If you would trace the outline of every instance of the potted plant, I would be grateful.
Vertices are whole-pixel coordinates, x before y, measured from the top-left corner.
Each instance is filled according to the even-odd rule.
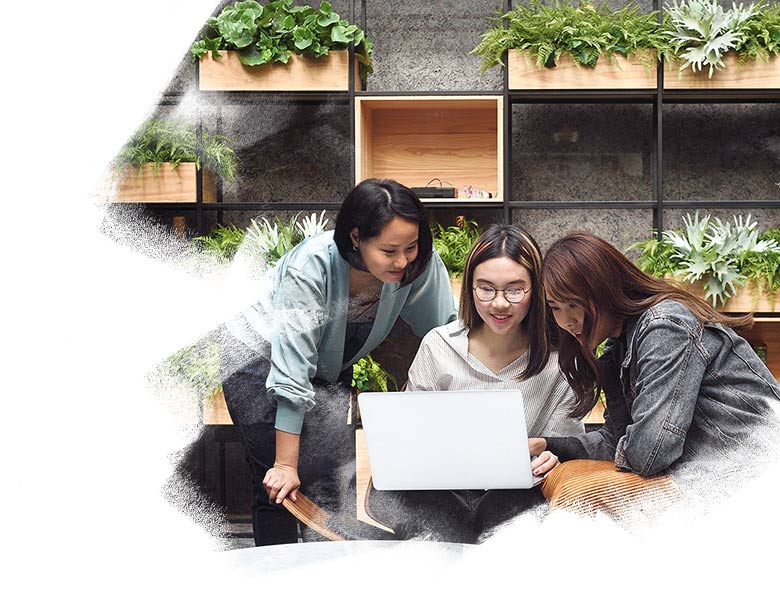
[[[682,0],[665,5],[663,27],[669,42],[664,54],[671,68],[664,78],[664,87],[669,89],[692,88],[772,88],[780,85],[780,60],[776,59],[780,49],[780,5],[761,2],[747,6],[732,4],[731,9],[725,9],[715,0]]]
[[[354,44],[354,55],[360,67],[355,70],[364,80],[372,70],[371,57],[374,43],[367,39],[363,30],[340,17],[328,2],[323,0],[317,9],[307,5],[294,5],[292,0],[276,0],[263,5],[253,0],[248,0],[226,6],[218,16],[209,18],[203,36],[192,45],[190,53],[199,59],[199,85],[201,90],[292,90],[317,90],[321,91],[348,90],[348,51],[350,44]]]
[[[745,218],[735,216],[733,224],[707,215],[700,219],[697,211],[694,216],[688,215],[683,219],[684,229],[664,232],[660,240],[655,238],[632,245],[642,251],[636,262],[641,269],[655,276],[674,278],[690,285],[692,290],[711,302],[713,306],[727,312],[773,312],[780,295],[780,229],[768,229],[760,234],[750,215]]]
[[[462,279],[466,258],[473,243],[480,234],[480,229],[477,223],[459,216],[456,221],[456,225],[445,228],[438,223],[432,224],[433,242],[434,247],[444,263],[450,275],[453,294],[456,299],[460,298]]]
[[[111,200],[115,202],[196,202],[196,171],[203,167],[203,202],[216,202],[216,186],[214,176],[218,174],[225,182],[235,178],[237,165],[234,152],[225,136],[202,134],[202,156],[196,152],[196,132],[193,124],[178,120],[150,119],[139,129],[121,150],[114,163],[119,175],[116,191]]]
[[[471,52],[483,57],[482,70],[503,63],[503,54],[508,51],[508,76],[510,89],[618,88],[656,88],[656,60],[655,49],[662,43],[655,11],[643,15],[633,2],[614,12],[604,3],[599,8],[582,1],[576,8],[569,0],[561,0],[546,5],[537,0],[532,0],[530,5],[520,5],[503,15],[493,18],[494,27],[482,35],[482,42]],[[507,22],[507,28],[502,27],[504,18]]]

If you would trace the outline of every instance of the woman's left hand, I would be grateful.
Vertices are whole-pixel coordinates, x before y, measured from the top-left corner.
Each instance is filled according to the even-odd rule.
[[[531,462],[531,467],[533,475],[540,476],[547,473],[560,463],[558,457],[550,451],[545,450]]]

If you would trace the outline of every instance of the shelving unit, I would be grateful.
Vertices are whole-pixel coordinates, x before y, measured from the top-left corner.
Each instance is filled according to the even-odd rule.
[[[359,95],[355,101],[356,141],[355,182],[371,177],[395,179],[407,186],[427,186],[433,177],[459,190],[468,185],[490,192],[493,198],[481,200],[471,199],[473,203],[501,203],[503,196],[503,98],[498,96],[454,95],[381,96]],[[425,204],[434,204],[438,200],[424,199]],[[455,199],[443,201],[455,204]]]

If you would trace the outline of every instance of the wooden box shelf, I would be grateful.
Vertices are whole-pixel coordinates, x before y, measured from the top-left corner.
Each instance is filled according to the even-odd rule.
[[[617,54],[613,63],[601,56],[594,68],[578,66],[569,55],[562,55],[554,68],[537,67],[535,60],[530,54],[510,49],[508,59],[508,89],[519,90],[571,89],[655,89],[657,85],[657,74],[653,57],[653,66],[646,67],[637,56],[629,60]]]
[[[500,202],[503,197],[503,98],[499,96],[399,96],[387,97],[374,96],[355,98],[356,127],[355,154],[356,182],[370,177],[394,179],[408,186],[424,186],[435,177],[459,190],[468,185],[492,193],[492,198],[480,200],[486,202]],[[450,203],[465,199],[462,194],[457,199],[438,199]],[[481,201],[471,198],[468,202]]]
[[[239,60],[237,51],[220,51],[221,58],[215,59],[209,53],[200,58],[199,65],[199,90],[205,91],[349,91],[349,51],[331,51],[327,56],[316,58],[306,55],[292,55],[287,64],[277,63],[255,66],[245,66]],[[360,89],[359,69],[356,61],[355,68],[355,89]]]
[[[131,166],[124,167],[114,195],[109,199],[114,203],[196,203],[196,164],[182,162],[175,169],[173,163],[161,163],[155,175],[152,164],[142,164],[140,174],[137,167]],[[203,175],[203,202],[216,202],[216,184],[213,175],[206,171]]]

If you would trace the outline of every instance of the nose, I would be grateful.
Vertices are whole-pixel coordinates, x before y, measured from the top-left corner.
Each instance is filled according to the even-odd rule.
[[[506,300],[505,293],[502,291],[496,291],[496,295],[492,301],[494,305],[502,306],[506,306],[511,304]]]
[[[395,261],[394,266],[396,270],[401,270],[405,269],[408,263],[408,261],[406,257],[400,257]]]

